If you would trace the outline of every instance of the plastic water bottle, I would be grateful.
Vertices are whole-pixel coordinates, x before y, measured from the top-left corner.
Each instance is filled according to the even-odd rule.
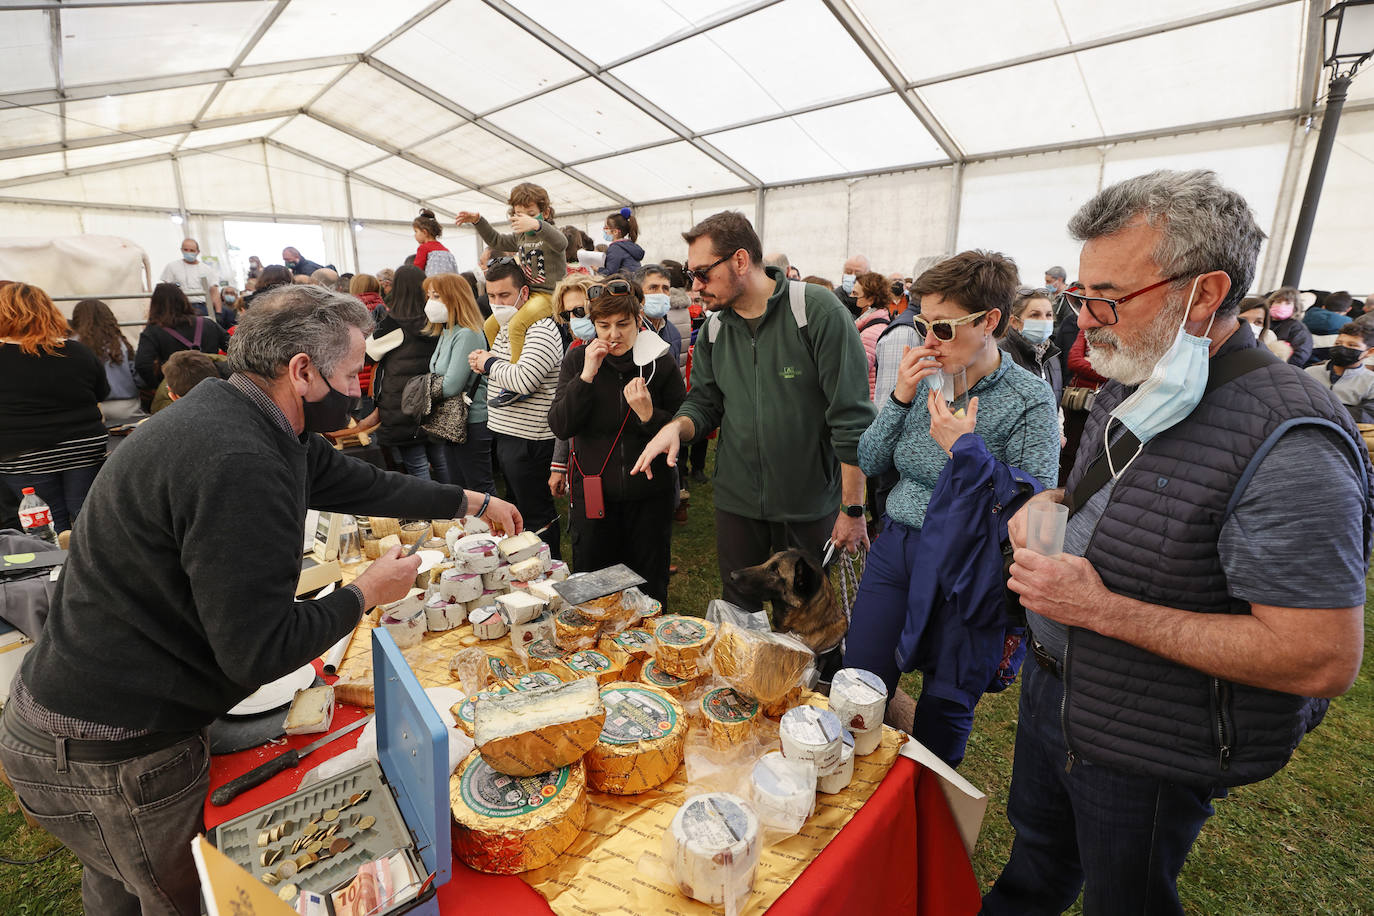
[[[22,491],[23,496],[19,508],[19,515],[23,532],[27,535],[38,538],[56,546],[57,536],[53,526],[50,508],[44,500],[37,496],[33,487],[25,487]]]

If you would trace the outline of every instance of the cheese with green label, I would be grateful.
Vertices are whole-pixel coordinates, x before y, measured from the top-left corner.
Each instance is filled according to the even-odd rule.
[[[454,822],[453,851],[457,858],[476,870],[494,874],[516,874],[549,865],[577,839],[586,820],[587,802],[584,768],[580,762],[548,772],[519,777],[495,771],[477,751],[472,753],[462,762],[450,781],[451,810]]]
[[[588,783],[592,788],[606,793],[624,795],[646,792],[661,785],[673,776],[682,762],[687,730],[681,705],[667,694],[642,684],[623,682],[613,682],[603,687],[600,693],[606,716],[599,739],[584,760]]]
[[[741,743],[747,739],[751,730],[760,717],[760,704],[752,698],[739,693],[730,687],[718,687],[703,694],[698,705],[698,711],[705,721],[709,740],[712,746],[718,749],[725,749]]]
[[[709,651],[715,636],[715,625],[703,619],[683,616],[668,616],[663,618],[654,626],[654,636],[656,644],[655,658],[660,669],[675,676],[690,680],[704,676],[711,671]]]
[[[597,742],[605,717],[595,679],[583,678],[567,683],[497,695],[480,694],[475,701],[475,743],[484,760],[496,771],[513,776],[528,776],[560,768],[580,759]]]

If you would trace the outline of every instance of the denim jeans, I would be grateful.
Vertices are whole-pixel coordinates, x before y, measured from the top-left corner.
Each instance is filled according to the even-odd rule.
[[[1066,772],[1067,751],[1060,721],[1063,683],[1036,664],[1029,664],[1023,678],[1007,817],[1016,831],[1008,864],[983,900],[983,914],[1058,914],[1069,908],[1083,889],[1083,912],[1089,916],[1140,914],[1183,914],[1176,888],[1177,877],[1204,822],[1212,813],[1213,790],[1180,785],[1096,764],[1077,756],[1070,771]]]
[[[555,439],[539,440],[526,439],[502,433],[495,433],[495,439],[497,456],[511,496],[522,517],[526,530],[537,531],[555,519],[556,509],[547,483],[555,444]],[[561,559],[561,526],[555,522],[541,537],[549,544],[552,559]]]
[[[463,444],[445,443],[446,460],[451,483],[469,490],[485,493],[493,493],[495,487],[492,468],[492,436],[484,420],[467,424],[467,441]]]
[[[37,749],[6,727],[13,712],[7,709],[0,721],[0,757],[23,810],[68,847],[83,864],[82,895],[84,912],[104,916],[197,916],[200,912],[199,882],[190,847],[191,840],[203,830],[203,808],[209,785],[209,748],[204,732],[162,750],[114,763],[93,763],[58,759],[53,748]]]
[[[0,474],[6,484],[16,496],[22,499],[22,488],[33,486],[36,494],[48,504],[51,512],[54,530],[60,532],[71,529],[89,491],[102,465],[95,464],[70,470],[32,474]]]
[[[393,460],[402,465],[406,474],[427,480],[435,480],[441,483],[451,483],[446,458],[446,447],[441,443],[434,440],[428,443],[393,447]]]

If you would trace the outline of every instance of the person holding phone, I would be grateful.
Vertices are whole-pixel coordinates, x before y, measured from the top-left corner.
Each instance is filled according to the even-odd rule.
[[[632,467],[649,440],[673,417],[685,398],[685,385],[666,343],[656,333],[643,331],[643,293],[634,282],[615,278],[587,287],[588,314],[597,335],[584,346],[570,350],[562,363],[557,392],[548,416],[551,430],[561,439],[569,439],[568,477],[573,565],[578,571],[592,571],[623,562],[646,580],[643,592],[666,603],[673,508],[677,482],[662,454],[654,460],[652,477],[631,474]]]

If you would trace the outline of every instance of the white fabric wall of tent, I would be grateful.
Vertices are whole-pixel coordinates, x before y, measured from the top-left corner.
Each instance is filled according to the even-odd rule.
[[[548,0],[19,0],[0,7],[0,214],[7,236],[118,234],[142,245],[159,266],[186,232],[199,238],[207,254],[223,249],[223,219],[306,221],[323,226],[327,252],[306,254],[349,271],[393,266],[414,247],[407,228],[421,201],[446,217],[466,208],[501,218],[510,186],[525,179],[548,187],[562,220],[585,227],[597,240],[605,213],[633,204],[650,257],[684,257],[679,232],[711,211],[739,208],[761,228],[766,250],[785,252],[804,272],[836,277],[847,254],[862,251],[879,270],[910,272],[918,260],[970,247],[996,248],[1014,257],[1031,283],[1052,263],[1075,269],[1076,249],[1063,227],[1073,210],[1104,184],[1157,167],[1210,167],[1246,195],[1269,236],[1257,286],[1277,284],[1315,141],[1325,83],[1317,57],[1324,0],[982,0],[959,4],[930,0],[606,0],[573,5]],[[1304,286],[1374,290],[1367,253],[1374,222],[1374,78],[1365,71],[1351,88],[1308,258]],[[471,231],[453,229],[445,236],[463,268],[477,260]]]

